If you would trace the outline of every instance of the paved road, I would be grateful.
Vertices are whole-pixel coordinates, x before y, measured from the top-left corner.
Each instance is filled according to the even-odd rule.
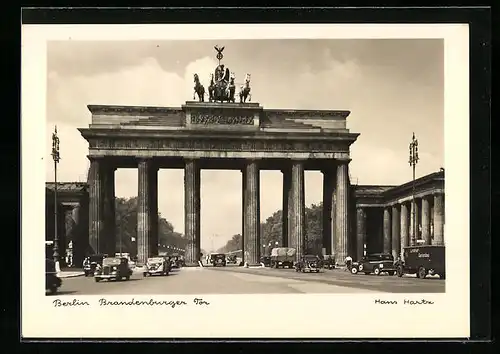
[[[346,272],[338,271],[327,271],[317,274],[307,274],[297,273],[293,270],[278,270],[266,268],[260,269],[247,269],[239,267],[215,268],[208,267],[204,268],[186,268],[175,270],[168,276],[159,276],[143,278],[141,273],[135,273],[129,281],[109,282],[105,281],[96,283],[92,277],[77,277],[64,279],[58,295],[89,295],[106,294],[110,295],[131,294],[226,294],[317,293],[339,293],[408,292],[431,293],[444,292],[444,281],[437,279],[429,279],[423,280],[412,278],[401,278],[385,276],[378,276],[352,275]]]
[[[425,279],[418,279],[414,276],[409,275],[401,278],[394,276],[390,276],[384,273],[380,276],[359,274],[355,275],[343,270],[323,270],[319,273],[298,273],[293,269],[255,268],[251,269],[229,266],[225,267],[210,268],[214,271],[263,275],[271,277],[285,277],[289,279],[301,281],[312,281],[331,285],[347,287],[351,289],[364,289],[378,292],[401,293],[445,293],[445,281],[436,277],[429,277]]]

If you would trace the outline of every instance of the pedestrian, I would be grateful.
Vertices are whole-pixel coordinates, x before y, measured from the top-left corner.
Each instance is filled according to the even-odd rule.
[[[352,257],[351,257],[348,255],[345,259],[345,263],[348,271],[351,271],[352,265]]]

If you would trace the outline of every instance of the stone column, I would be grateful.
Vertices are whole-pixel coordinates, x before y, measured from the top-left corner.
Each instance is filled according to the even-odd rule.
[[[152,256],[158,255],[159,232],[158,205],[158,170],[157,166],[150,166],[148,188],[150,205],[149,211],[150,213],[149,221],[150,219],[150,231],[151,235],[150,240],[150,252]]]
[[[357,242],[356,261],[360,261],[364,255],[364,245],[366,242],[366,213],[364,208],[358,207],[356,216],[357,222],[356,221],[357,231]]]
[[[187,239],[186,260],[186,265],[196,266],[200,258],[201,247],[200,246],[200,176],[201,172],[197,160],[186,160],[185,163],[184,179],[185,197],[185,236]]]
[[[241,246],[242,252],[242,258],[244,261],[245,257],[245,226],[245,202],[246,180],[246,175],[244,167],[241,171],[242,175],[242,185],[241,206],[241,217],[242,229],[241,227],[242,242]]]
[[[409,245],[412,246],[416,245],[417,234],[416,233],[417,218],[416,207],[416,200],[412,200],[411,202],[410,200],[410,218],[409,239]]]
[[[244,179],[246,179],[245,184],[245,195],[244,200],[245,208],[244,212],[245,226],[244,249],[246,255],[249,255],[243,260],[250,265],[256,265],[260,264],[260,180],[260,173],[258,163],[256,160],[248,160],[245,167]]]
[[[349,190],[348,162],[344,161],[339,161],[337,168],[336,204],[336,238],[335,257],[337,262],[341,265],[345,265],[345,258],[347,257],[349,249],[349,229],[348,196]]]
[[[438,245],[444,245],[444,200],[443,194],[438,194],[434,196],[434,240],[433,244]]]
[[[65,259],[64,260],[64,264],[67,265],[66,258],[69,252],[72,255],[75,242],[74,241],[76,235],[77,227],[76,223],[77,219],[74,219],[74,210],[79,206],[75,205],[65,206],[63,215],[64,223],[64,239],[63,237],[64,242],[60,250],[61,260],[64,254]],[[71,244],[71,250],[69,249]]]
[[[94,158],[90,160],[89,177],[89,246],[90,248],[89,253],[99,253],[105,251],[100,248],[102,242],[103,226],[104,228],[103,217],[103,201],[102,190],[103,186],[102,165],[102,161]]]
[[[422,238],[425,242],[426,246],[431,244],[430,223],[430,204],[428,198],[424,197],[423,199],[422,197]]]
[[[102,246],[102,251],[110,256],[114,256],[116,249],[116,227],[115,204],[115,172],[116,168],[112,166],[105,166],[102,171],[103,173],[103,210],[104,232]]]
[[[73,263],[77,267],[82,267],[83,261],[89,250],[89,193],[90,187],[87,187],[83,196],[80,196],[78,206],[73,209],[73,217],[75,222],[73,242],[73,257],[74,255]]]
[[[409,217],[408,212],[408,207],[406,203],[402,203],[401,205],[400,220],[400,224],[401,246],[401,259],[403,259],[404,250],[405,249],[403,248],[408,246],[409,236],[409,232],[408,221]]]
[[[151,217],[150,206],[151,202],[150,197],[149,185],[150,179],[149,175],[151,171],[151,161],[146,159],[138,161],[138,188],[137,233],[137,255],[139,263],[145,263],[151,254],[151,232],[150,225],[151,227],[150,215]]]
[[[415,245],[418,245],[417,240],[420,240],[421,238],[421,199],[419,198],[415,200],[415,218],[416,226],[415,241]]]
[[[282,247],[288,247],[289,243],[289,202],[291,191],[291,171],[289,167],[282,168],[283,184],[282,211],[282,239],[281,243]]]
[[[392,239],[392,254],[395,260],[396,260],[398,256],[400,256],[401,241],[400,226],[401,221],[399,213],[399,210],[397,205],[393,205],[395,206],[392,206],[392,219],[391,217],[392,225],[391,235]]]
[[[391,218],[390,210],[388,207],[384,208],[383,217],[383,252],[386,253],[391,253],[392,246],[391,237],[391,227],[392,229]]]
[[[331,169],[326,169],[322,171],[323,173],[323,217],[322,221],[323,227],[323,241],[322,243],[327,255],[332,255],[332,207],[333,202],[332,197],[335,190],[335,175]]]
[[[305,222],[304,179],[304,168],[303,161],[299,160],[292,160],[291,183],[291,197],[290,201],[291,211],[289,215],[290,228],[289,230],[291,246],[296,249],[296,261],[304,254],[306,244],[305,235]]]

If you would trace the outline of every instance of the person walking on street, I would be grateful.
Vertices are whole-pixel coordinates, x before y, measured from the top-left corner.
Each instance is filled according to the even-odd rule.
[[[347,267],[346,269],[350,272],[352,268],[352,257],[351,257],[348,255],[345,260],[346,267]]]

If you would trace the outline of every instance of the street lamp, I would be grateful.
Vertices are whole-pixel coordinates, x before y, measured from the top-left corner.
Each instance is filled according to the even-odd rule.
[[[60,159],[59,147],[60,141],[57,134],[57,126],[55,126],[54,134],[53,132],[52,137],[52,153],[51,153],[54,163],[54,217],[54,234],[53,253],[53,257],[55,264],[56,270],[59,271],[60,269],[59,260],[60,256],[59,251],[58,223],[58,213],[57,194],[58,190],[57,173],[57,164],[59,163]]]
[[[411,142],[409,145],[409,163],[412,168],[413,172],[412,187],[412,210],[413,230],[412,236],[410,242],[412,247],[414,246],[417,235],[418,230],[416,216],[415,193],[415,172],[416,166],[419,160],[418,153],[418,141],[415,137],[415,134],[413,133]]]

